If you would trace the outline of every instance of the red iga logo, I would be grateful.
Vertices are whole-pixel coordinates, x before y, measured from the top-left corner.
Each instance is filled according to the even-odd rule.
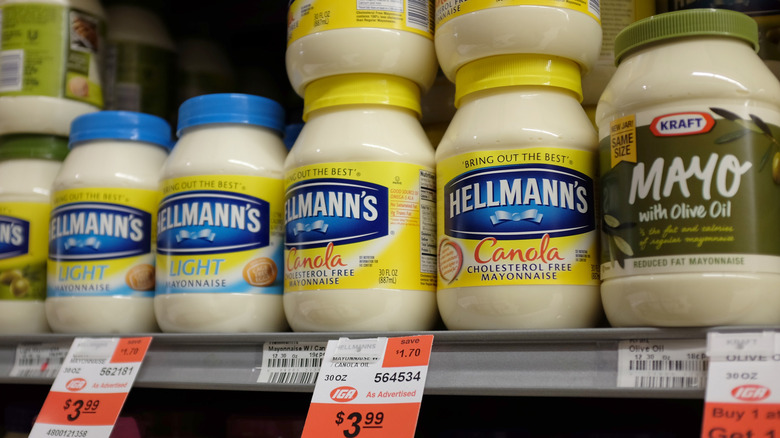
[[[82,378],[76,378],[69,380],[65,385],[67,390],[75,392],[79,391],[85,388],[87,384],[86,380]]]
[[[770,393],[769,388],[759,385],[743,385],[736,387],[731,391],[731,395],[738,400],[749,402],[750,401],[760,401],[769,397]]]
[[[702,134],[708,132],[714,127],[715,121],[710,114],[702,112],[684,112],[664,115],[654,118],[650,126],[651,132],[657,137],[682,136],[689,135]]]
[[[358,396],[358,392],[355,388],[347,386],[344,386],[333,389],[330,394],[331,399],[337,402],[348,402],[353,400]]]

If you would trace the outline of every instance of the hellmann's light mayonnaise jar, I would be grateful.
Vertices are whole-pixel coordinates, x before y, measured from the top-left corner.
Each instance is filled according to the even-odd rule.
[[[158,331],[153,309],[154,283],[154,247],[156,208],[159,200],[158,186],[160,170],[171,145],[171,130],[169,124],[161,118],[147,114],[123,111],[104,111],[80,116],[73,122],[70,139],[71,150],[52,185],[52,209],[49,230],[48,294],[45,304],[47,319],[53,331],[72,333],[122,333]]]
[[[580,68],[574,61],[542,55],[504,55],[480,59],[465,65],[457,73],[455,104],[459,108],[436,150],[438,230],[438,304],[443,321],[449,329],[505,329],[578,328],[595,326],[602,314],[599,290],[596,209],[597,141],[596,132],[581,106]]]
[[[618,68],[598,103],[596,119],[599,128],[602,195],[602,298],[608,321],[614,326],[688,326],[780,324],[780,127],[780,84],[758,56],[757,24],[747,15],[727,10],[698,9],[655,15],[625,28],[616,38],[615,51]]]
[[[419,122],[420,110],[419,87],[410,80],[390,75],[352,74],[335,76],[312,82],[306,89],[304,115],[306,122],[285,162],[285,226],[284,309],[292,329],[298,331],[428,330],[433,328],[438,319],[435,291],[435,198],[434,151]]]

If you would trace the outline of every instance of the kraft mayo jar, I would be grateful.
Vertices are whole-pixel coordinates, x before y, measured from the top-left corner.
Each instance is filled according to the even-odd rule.
[[[100,110],[103,106],[101,77],[105,47],[105,13],[98,0],[2,0],[2,40],[0,44],[0,68],[2,72],[0,83],[0,134],[30,132],[67,136],[73,119],[79,115]]]
[[[262,97],[242,94],[210,94],[189,99],[180,106],[178,129],[179,139],[163,169],[161,186],[163,198],[158,208],[157,237],[157,279],[155,310],[160,326],[165,332],[258,332],[287,330],[282,305],[282,226],[283,164],[287,152],[281,138],[284,122],[284,109],[276,102]]]
[[[306,85],[315,80],[334,75],[358,73],[369,73],[395,75],[414,81],[424,90],[428,89],[434,81],[438,67],[433,43],[433,0],[397,0],[391,1],[357,0],[351,3],[340,0],[289,0],[286,63],[288,77],[295,91],[303,97]]]
[[[526,53],[562,57],[576,61],[586,73],[598,58],[602,39],[599,4],[598,0],[573,0],[569,1],[539,0],[437,0],[435,11],[435,48],[439,63],[445,75],[454,83],[457,70],[469,62],[489,56]]]
[[[599,291],[595,190],[597,140],[595,130],[581,106],[580,69],[574,61],[538,55],[502,55],[478,60],[461,68],[457,75],[455,103],[458,109],[437,150],[438,266],[438,305],[443,320],[448,329],[497,329],[574,328],[595,326],[602,314]]]
[[[357,74],[335,76],[313,82],[306,88],[304,118],[306,122],[285,162],[285,224],[284,311],[294,331],[430,330],[437,321],[435,289],[435,197],[434,152],[418,120],[420,113],[419,90],[413,81],[389,75]]]
[[[687,326],[780,324],[780,192],[780,106],[780,84],[756,54],[758,46],[756,23],[744,14],[725,10],[701,9],[661,14],[630,25],[617,36],[615,47],[618,69],[599,101],[596,117],[599,128],[602,193],[602,299],[607,317],[612,326]]]
[[[46,300],[47,319],[53,331],[73,333],[120,333],[157,331],[153,310],[155,213],[159,197],[158,187],[160,171],[171,144],[171,132],[169,124],[159,117],[139,113],[120,111],[104,111],[81,116],[73,122],[70,139],[71,151],[52,185],[52,209],[49,232],[48,296]]]
[[[68,151],[67,138],[43,135],[21,134],[0,137],[0,334],[19,334],[49,332],[44,309],[44,302],[46,295],[46,271],[48,248],[48,230],[50,209],[50,187]]]

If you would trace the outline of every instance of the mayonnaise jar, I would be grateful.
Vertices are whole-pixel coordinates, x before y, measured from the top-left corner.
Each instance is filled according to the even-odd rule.
[[[757,24],[745,14],[725,10],[699,9],[657,15],[630,25],[617,36],[615,47],[618,68],[599,101],[596,118],[599,127],[602,192],[602,298],[607,318],[613,326],[695,326],[780,324],[780,235],[780,151],[776,138],[780,138],[780,84],[757,55]]]
[[[0,56],[0,68],[3,74],[0,84],[0,135],[9,133],[30,132],[67,136],[73,119],[79,115],[96,111],[103,107],[102,83],[101,79],[105,46],[105,13],[98,0],[1,0],[0,5],[2,12],[2,36]]]
[[[153,311],[155,214],[159,196],[158,187],[160,171],[171,144],[171,129],[167,122],[157,116],[125,111],[103,111],[81,116],[74,120],[70,138],[71,150],[52,185],[52,209],[49,232],[48,296],[45,303],[47,319],[53,331],[71,333],[118,333],[149,332],[158,330]]]
[[[474,61],[461,68],[457,75],[455,103],[458,109],[436,152],[438,228],[438,306],[447,329],[514,329],[579,328],[595,326],[602,315],[599,291],[598,264],[598,231],[596,227],[596,132],[581,106],[580,69],[574,61],[540,55],[502,55]]]
[[[50,199],[50,187],[68,151],[67,137],[29,134],[20,134],[0,137],[0,334],[23,334],[49,332],[44,309],[44,302],[46,295],[46,269],[48,249],[48,229],[51,206]]]
[[[157,278],[155,310],[161,329],[166,332],[262,332],[287,330],[282,301],[283,238],[282,229],[283,164],[287,151],[281,139],[284,122],[284,110],[276,101],[257,96],[242,94],[209,94],[187,100],[180,106],[178,129],[179,139],[163,169],[161,185],[163,197],[158,209],[157,234]]]
[[[515,54],[541,54],[575,60],[584,72],[588,71],[599,56],[602,38],[598,0],[574,0],[565,2],[553,0],[470,0],[465,2],[458,0],[437,0],[435,11],[435,49],[442,71],[454,83],[457,70],[469,62],[489,56]]]
[[[395,75],[416,82],[423,90],[427,90],[433,82],[438,68],[433,40],[433,0],[399,0],[389,1],[357,0],[351,3],[340,0],[290,0],[288,12],[288,28],[286,58],[287,75],[295,91],[303,97],[306,85],[315,80],[334,75],[364,73]]]
[[[420,113],[419,88],[412,81],[395,76],[368,74],[350,74],[330,77],[313,82],[306,89],[304,115],[305,124],[285,162],[285,232],[284,309],[292,330],[299,331],[429,330],[438,322],[435,292],[435,197],[434,152],[418,120]]]

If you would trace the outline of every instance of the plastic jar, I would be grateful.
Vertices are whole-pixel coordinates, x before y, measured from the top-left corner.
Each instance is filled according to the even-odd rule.
[[[437,150],[438,260],[438,305],[443,320],[448,329],[512,329],[593,327],[601,316],[598,271],[598,232],[596,228],[595,181],[597,173],[597,139],[595,130],[581,106],[580,69],[574,61],[538,55],[502,55],[468,63],[458,73],[455,102],[458,109]]]
[[[158,330],[153,311],[155,214],[159,198],[158,186],[160,170],[171,146],[171,130],[169,124],[159,117],[139,113],[120,111],[104,111],[78,117],[73,123],[70,140],[71,150],[52,186],[52,211],[49,232],[48,293],[45,305],[47,319],[53,331],[72,333],[117,333],[150,332]]]
[[[43,135],[20,134],[0,137],[0,334],[19,334],[49,332],[44,309],[44,302],[46,295],[46,269],[48,249],[49,214],[51,209],[50,190],[53,181],[68,151],[67,138]]]
[[[284,110],[276,101],[257,96],[240,94],[212,94],[189,99],[180,106],[178,129],[179,139],[164,167],[162,175],[163,198],[159,206],[157,240],[157,282],[155,310],[160,327],[167,332],[258,332],[287,330],[282,301],[282,261],[283,243],[282,226],[283,164],[287,152],[281,138],[284,122]]]
[[[175,83],[174,83],[176,47],[163,22],[153,11],[129,4],[117,4],[107,8],[108,24],[108,52],[106,64],[106,83],[105,92],[106,108],[110,110],[124,110],[142,112],[168,119],[174,112]]]
[[[419,88],[411,81],[396,76],[355,74],[335,76],[313,82],[306,89],[304,115],[306,122],[285,163],[285,277],[284,310],[293,331],[427,330],[433,328],[438,318],[435,293],[435,201],[434,152],[418,120],[420,113]]]
[[[758,47],[756,23],[744,14],[726,10],[702,9],[659,14],[631,25],[618,34],[615,47],[618,68],[596,108],[599,128],[603,219],[602,266],[602,296],[606,315],[612,326],[688,326],[780,324],[780,241],[777,237],[780,220],[780,151],[776,138],[780,138],[780,84],[756,54]]]
[[[556,1],[538,0],[437,0],[435,14],[435,49],[442,71],[454,83],[457,70],[469,62],[489,56],[515,54],[540,54],[570,59],[578,62],[585,73],[589,70],[598,57],[602,39],[598,1],[590,0]]]
[[[401,0],[389,2],[378,2],[371,0],[357,0],[351,3],[340,0],[291,0],[288,12],[288,23],[286,61],[287,74],[292,86],[299,95],[304,96],[304,89],[311,81],[334,75],[358,73],[373,73],[399,76],[415,82],[424,90],[429,89],[437,73],[437,63],[433,39],[433,0]]]
[[[103,107],[103,100],[101,79],[105,39],[105,14],[98,0],[2,0],[2,35],[0,61],[3,77],[0,83],[0,135],[11,133],[30,132],[67,136],[73,119],[82,114],[96,111]],[[27,35],[35,35],[34,40]]]

